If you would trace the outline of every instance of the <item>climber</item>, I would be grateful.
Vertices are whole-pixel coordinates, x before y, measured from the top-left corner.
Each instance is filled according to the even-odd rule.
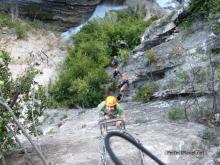
[[[123,95],[123,93],[122,93],[127,86],[129,87],[129,82],[127,77],[122,75],[119,80],[118,82],[118,86],[119,92],[117,98],[118,101],[120,101]]]
[[[102,120],[105,120],[117,118],[122,119],[122,121],[117,121],[116,123],[116,127],[119,128],[122,126],[122,122],[126,122],[125,118],[123,114],[123,112],[120,106],[117,102],[116,98],[113,96],[108,96],[105,101],[103,101],[98,105],[98,109],[102,112],[100,114],[102,118]]]
[[[113,76],[114,80],[119,81],[119,80],[122,75],[119,69],[119,66],[114,69]]]
[[[112,66],[116,68],[119,66],[120,62],[119,58],[116,56],[115,55],[112,61]]]

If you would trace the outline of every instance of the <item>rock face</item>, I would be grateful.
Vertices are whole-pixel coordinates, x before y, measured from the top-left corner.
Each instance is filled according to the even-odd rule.
[[[135,48],[129,56],[126,66],[123,69],[123,73],[126,75],[133,86],[131,86],[129,96],[127,101],[132,99],[137,91],[137,88],[144,85],[146,81],[150,80],[154,82],[158,88],[156,92],[153,94],[153,98],[161,99],[162,98],[176,98],[180,96],[186,97],[192,95],[202,96],[211,94],[213,89],[219,92],[219,86],[218,79],[214,70],[218,70],[218,64],[220,60],[219,55],[219,37],[213,34],[209,25],[205,22],[196,21],[189,28],[184,31],[179,28],[176,22],[181,22],[182,16],[188,8],[186,7],[182,9],[174,11],[158,20],[143,33],[141,40],[141,44]],[[213,75],[212,77],[208,74],[210,66],[213,66]],[[149,52],[153,56],[153,60],[148,58]],[[211,80],[215,81],[215,85],[212,85]],[[213,60],[216,63],[212,65]]]
[[[160,7],[156,2],[156,0],[127,0],[125,1],[128,6],[132,6],[133,8],[138,7],[145,8],[147,11],[147,18],[151,16],[160,16],[165,14],[165,10]]]
[[[61,30],[65,30],[71,27],[76,26],[87,20],[91,15],[95,9],[97,5],[102,1],[100,0],[24,0],[0,0],[0,11],[4,11],[12,14],[17,15],[24,17],[28,17],[32,19],[38,19],[43,21],[46,22],[52,23],[53,26],[56,26],[56,29]]]
[[[10,55],[12,61],[9,65],[10,70],[14,78],[18,76],[24,72],[27,68],[29,64],[30,64],[40,71],[40,72],[34,80],[42,85],[47,85],[51,80],[51,78],[55,78],[57,74],[57,66],[64,61],[66,55],[66,51],[65,46],[66,44],[59,35],[57,35],[53,32],[45,32],[37,31],[34,33],[28,33],[26,40],[17,40],[17,36],[13,30],[6,28],[2,28],[0,31],[0,50],[6,50]]]
[[[219,92],[219,82],[216,77],[210,77],[209,70],[210,64],[220,61],[219,50],[219,45],[220,39],[212,33],[209,25],[205,22],[195,22],[185,31],[182,30],[174,23],[181,13],[175,11],[157,21],[143,33],[141,44],[135,48],[130,55],[126,64],[122,71],[130,79],[129,97],[124,97],[123,101],[128,101],[125,103],[121,103],[128,121],[126,126],[127,130],[137,137],[146,148],[167,164],[172,165],[189,165],[193,164],[204,165],[215,165],[219,160],[220,142],[218,129],[211,131],[217,131],[213,134],[206,126],[197,123],[189,122],[185,120],[183,107],[189,107],[186,113],[190,119],[195,115],[206,112],[212,105],[213,99],[211,94],[213,89]],[[69,110],[61,113],[58,109],[53,113],[51,110],[49,117],[44,122],[50,124],[50,129],[43,124],[42,131],[46,130],[47,135],[39,138],[38,143],[49,162],[54,165],[95,165],[100,164],[100,148],[98,118],[98,109]],[[112,144],[125,164],[138,165],[137,151],[128,144],[117,140],[112,140]],[[158,87],[157,91],[153,95],[153,101],[148,103],[141,103],[135,102],[131,99],[137,92],[138,87],[145,85],[148,80],[153,80]],[[21,165],[26,164],[25,156],[21,153],[15,152],[6,157],[7,163],[11,165]],[[40,165],[42,163],[27,141],[22,141],[35,163]],[[174,122],[168,121],[168,116],[173,114],[172,110],[179,110],[182,115],[178,121]],[[145,157],[146,164],[153,165],[152,161]],[[220,106],[220,98],[216,98],[216,102],[218,107]],[[150,51],[153,58],[147,58]],[[58,119],[63,119],[59,123]]]
[[[127,131],[139,139],[144,146],[151,152],[167,164],[171,165],[182,164],[190,165],[194,163],[197,164],[204,164],[208,162],[212,153],[203,141],[204,140],[200,137],[203,133],[205,127],[201,125],[193,123],[189,123],[182,121],[178,123],[174,123],[170,122],[164,117],[168,112],[173,102],[168,103],[164,101],[160,102],[156,102],[148,104],[143,104],[135,102],[132,103],[122,104],[122,106],[125,111],[126,116],[128,120],[127,127]],[[100,142],[99,135],[100,135],[98,123],[98,109],[91,109],[86,111],[72,110],[64,111],[69,116],[63,120],[62,126],[58,126],[57,118],[62,118],[62,113],[58,111],[48,111],[55,114],[50,116],[52,117],[46,119],[46,122],[50,122],[50,124],[55,126],[53,130],[49,132],[46,136],[40,138],[38,144],[40,144],[42,151],[49,162],[53,165],[95,165],[100,164]],[[112,145],[118,156],[123,160],[123,164],[139,165],[138,160],[140,160],[137,154],[137,150],[130,144],[118,139],[117,140],[113,138]],[[21,165],[25,164],[25,156],[15,152],[7,158],[7,163],[11,165]],[[41,162],[32,148],[24,140],[25,145],[35,164],[41,165]],[[201,151],[196,156],[192,155],[177,154],[167,153],[170,151],[187,151],[185,152]],[[151,165],[155,164],[147,157],[145,157],[146,163]]]

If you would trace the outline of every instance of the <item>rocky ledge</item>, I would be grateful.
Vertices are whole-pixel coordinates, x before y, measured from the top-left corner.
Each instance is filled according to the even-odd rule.
[[[27,18],[36,19],[42,20],[42,21],[50,23],[58,29],[58,30],[63,31],[71,27],[76,26],[88,19],[91,15],[95,9],[98,4],[103,0],[0,0],[0,11],[10,13],[16,16],[27,17]]]

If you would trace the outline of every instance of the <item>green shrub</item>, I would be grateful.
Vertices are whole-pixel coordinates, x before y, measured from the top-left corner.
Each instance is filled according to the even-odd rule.
[[[3,13],[0,13],[0,28],[5,27],[9,27],[10,28],[14,27],[14,24],[10,16]]]
[[[220,78],[220,70],[216,70],[216,76],[219,80]]]
[[[216,25],[215,23],[213,28],[215,33],[219,35],[220,33],[220,23],[216,23]]]
[[[97,19],[91,22],[82,28],[81,32],[79,33],[74,37],[76,46],[80,43],[85,42],[92,41],[96,40],[104,42],[108,45],[110,52],[111,50],[110,55],[119,55],[119,49],[123,48],[132,49],[137,45],[140,43],[140,36],[144,29],[152,23],[156,18],[154,17],[151,18],[147,21],[143,21],[142,18],[138,18],[134,13],[134,12],[129,9],[128,9],[124,11],[119,11],[120,14],[120,12],[124,12],[128,14],[130,16],[122,17],[118,14],[117,20],[107,19],[111,21],[106,21],[106,17],[103,19]],[[117,13],[118,12],[114,11],[113,14]]]
[[[182,71],[180,72],[179,72],[176,74],[177,78],[178,78],[182,81],[187,82],[185,81],[189,80],[190,77],[189,76],[187,72],[188,71]]]
[[[107,65],[109,61],[107,57],[108,57],[108,53],[109,53],[108,49],[108,45],[106,43],[98,41],[96,42],[90,41],[88,42],[83,42],[77,47],[76,48],[74,53],[75,53],[80,56],[82,55],[84,56],[88,56],[88,59],[92,61],[97,62],[95,63],[102,66],[106,66]],[[72,56],[77,56],[74,54],[72,54]]]
[[[6,27],[14,29],[19,39],[20,38],[25,38],[26,34],[26,30],[24,25],[22,24],[20,20],[17,19],[13,20],[12,19],[9,15],[2,13],[0,13],[0,28],[2,27]]]
[[[7,27],[13,29],[17,35],[19,39],[22,39],[26,37],[27,36],[27,32],[32,29],[35,29],[44,27],[46,26],[43,26],[41,21],[35,21],[37,20],[31,21],[22,21],[19,19],[12,19],[10,15],[4,13],[0,13],[0,28],[5,27]]]
[[[15,31],[18,37],[18,39],[22,39],[26,37],[27,33],[26,35],[26,30],[24,26],[18,25],[15,26]]]
[[[144,21],[130,9],[127,10],[118,12],[113,11],[101,20],[100,18],[90,22],[82,28],[80,32],[73,37],[75,46],[69,50],[69,53],[58,79],[50,88],[51,100],[51,105],[57,105],[56,102],[63,106],[73,107],[78,105],[86,107],[95,106],[104,98],[105,90],[104,85],[108,83],[109,79],[105,71],[105,67],[110,64],[110,59],[115,55],[119,56],[126,63],[126,53],[140,43],[140,36],[144,29],[152,23],[156,18],[152,18],[147,21]]]
[[[45,25],[42,21],[35,19],[32,21],[28,22],[29,26],[29,28],[40,29],[45,29]],[[46,26],[47,28],[47,25]]]
[[[153,82],[150,82],[144,86],[140,88],[139,89],[137,95],[135,97],[136,100],[145,102],[149,102],[151,100],[153,93],[157,91],[157,87],[156,86]]]
[[[123,20],[123,19],[131,16],[132,14],[133,16],[137,14],[130,6],[129,8],[125,10],[113,11],[114,12],[118,13],[117,14],[117,16],[119,20]]]
[[[184,20],[183,18],[183,24],[184,23],[191,23],[196,19],[208,19],[210,14],[216,12],[216,7],[213,5],[218,1],[220,0],[192,0],[189,7],[189,14]],[[182,22],[179,21],[182,21],[182,20],[177,20],[180,22],[178,23],[182,23]],[[219,3],[217,6],[220,5]]]
[[[95,69],[89,72],[84,72],[84,74],[82,70],[82,75],[77,75],[75,76],[79,78],[76,78],[69,72],[64,73],[60,76],[58,81],[55,84],[50,91],[50,92],[55,100],[55,101],[60,102],[62,106],[73,107],[77,105],[83,106],[84,107],[93,106],[97,105],[99,101],[103,98],[104,93],[104,89],[101,88],[101,85],[106,83],[106,80],[108,80],[107,75],[104,71],[104,70],[97,68],[99,69]],[[87,68],[89,69],[91,70],[91,68]],[[69,76],[72,75],[72,77]]]
[[[182,108],[180,107],[172,107],[170,111],[168,113],[168,119],[173,120],[177,120],[182,118],[184,113]]]
[[[35,126],[39,125],[38,117],[41,116],[45,107],[46,98],[43,94],[43,89],[39,86],[39,90],[35,89],[33,93],[34,78],[38,72],[34,68],[30,67],[27,68],[26,72],[15,79],[13,78],[8,65],[11,60],[9,54],[5,51],[0,51],[0,99],[12,107],[14,114],[30,133],[36,134]],[[14,139],[10,131],[5,127],[9,125],[13,128],[17,128],[11,119],[11,115],[7,112],[0,106],[0,137],[1,153],[7,152],[10,149],[14,147]],[[14,133],[19,135],[19,129]],[[37,86],[35,83],[35,87]]]
[[[195,18],[206,18],[208,17],[210,13],[211,7],[213,4],[215,0],[193,0],[190,5],[190,10],[192,19]]]
[[[146,53],[148,61],[150,64],[156,62],[157,62],[156,54],[155,54],[153,50],[148,50]]]
[[[0,58],[2,61],[2,63],[0,63],[2,66],[3,64],[8,65],[9,64],[11,60],[10,57],[6,51],[2,50],[0,50]]]
[[[127,63],[128,59],[128,54],[129,50],[127,49],[119,49],[119,58],[122,64],[125,65]]]
[[[189,15],[185,18],[183,20],[181,19],[177,21],[177,24],[180,23],[182,27],[186,27],[188,28],[194,20],[199,19],[205,20],[210,22],[212,25],[214,30],[218,35],[220,32],[220,26],[217,20],[219,16],[220,12],[220,0],[192,0],[190,4],[189,13]]]

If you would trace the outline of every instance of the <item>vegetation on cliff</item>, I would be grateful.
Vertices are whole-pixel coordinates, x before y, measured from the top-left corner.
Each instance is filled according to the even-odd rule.
[[[59,77],[50,90],[53,100],[63,106],[72,107],[79,105],[85,107],[95,106],[102,100],[105,93],[105,89],[103,85],[109,81],[106,73],[105,72],[105,67],[109,65],[110,61],[114,55],[123,56],[123,53],[133,49],[137,45],[140,43],[140,39],[141,33],[157,18],[153,17],[146,21],[143,21],[143,14],[139,11],[135,12],[129,8],[125,10],[111,13],[102,19],[97,19],[89,23],[85,26],[82,29],[74,38],[74,46],[69,50],[69,54],[61,70]]]
[[[0,13],[0,28],[6,27],[14,30],[18,38],[18,39],[22,39],[26,37],[27,36],[27,32],[33,29],[37,28],[41,28],[43,24],[42,23],[42,22],[36,20],[31,22],[26,21],[22,20],[21,20],[18,18],[14,18],[9,15],[4,13]]]
[[[13,112],[18,119],[25,127],[31,133],[37,134],[36,127],[38,124],[38,117],[42,115],[43,110],[46,106],[46,99],[44,94],[44,90],[41,86],[35,85],[33,80],[36,75],[39,72],[30,66],[22,76],[22,74],[18,77],[15,80],[12,76],[8,66],[10,62],[10,57],[6,51],[0,49],[0,100],[6,102],[12,109],[13,107]],[[13,134],[19,134],[19,130],[14,122],[13,122],[11,114],[2,107],[0,107],[0,156],[4,155],[4,153],[11,149],[14,145],[14,139]]]
[[[220,25],[219,21],[220,11],[220,0],[192,0],[189,7],[189,11],[188,15],[183,21],[183,25],[188,26],[188,24],[190,24],[195,20],[202,19],[200,20],[205,20],[209,21],[212,27],[216,34],[220,34]]]

